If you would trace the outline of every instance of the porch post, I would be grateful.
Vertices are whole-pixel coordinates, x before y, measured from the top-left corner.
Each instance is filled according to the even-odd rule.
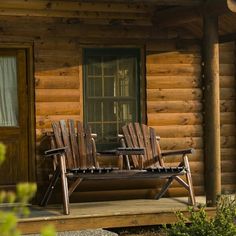
[[[204,16],[204,26],[203,24],[204,32],[203,46],[204,56],[204,89],[205,124],[204,128],[205,160],[205,178],[206,198],[206,202],[208,206],[214,206],[216,202],[217,195],[221,194],[221,167],[220,144],[220,96],[219,73],[219,53],[218,30],[218,16],[208,15],[207,16],[207,12]]]

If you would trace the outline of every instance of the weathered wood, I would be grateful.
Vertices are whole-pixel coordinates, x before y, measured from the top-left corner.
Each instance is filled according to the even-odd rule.
[[[36,89],[36,102],[77,102],[80,98],[80,94],[78,89]]]
[[[80,104],[77,102],[38,102],[36,105],[36,111],[37,115],[41,116],[52,115],[69,115],[80,114]]]
[[[203,120],[203,115],[200,113],[149,113],[148,116],[148,122],[150,126],[161,125],[198,125],[202,124]]]
[[[158,103],[155,101],[148,101],[147,104],[147,112],[150,113],[175,113],[182,112],[184,113],[191,112],[195,113],[200,112],[202,111],[203,107],[201,102],[196,100],[194,101],[159,101]],[[227,105],[225,102],[225,106],[227,107]]]
[[[218,17],[211,17],[206,15],[204,18],[204,59],[205,67],[204,65],[205,85],[205,93],[204,95],[205,101],[205,162],[206,170],[205,175],[207,176],[206,187],[206,192],[207,204],[211,206],[215,205],[217,196],[221,193],[221,184],[220,155],[220,111],[219,70],[219,55],[218,32]]]
[[[203,91],[201,89],[197,88],[196,89],[192,88],[194,89],[147,89],[147,100],[150,101],[158,101],[156,100],[162,101],[166,101],[187,100],[199,100],[203,97],[202,96]]]
[[[38,89],[79,89],[80,84],[79,83],[76,76],[36,76],[35,79],[35,87]]]
[[[172,63],[171,68],[169,64],[147,64],[146,67],[146,71],[148,75],[173,75],[190,75],[194,76],[195,75],[199,75],[200,77],[201,69],[201,65],[197,64],[192,64],[192,66],[190,67],[184,64],[179,64],[175,63],[177,64],[173,64]]]
[[[159,75],[148,75],[147,78],[147,88],[149,89],[153,89],[157,88],[162,89],[166,89],[170,88],[170,83],[172,86],[172,88],[199,88],[201,85],[201,80],[199,80],[199,75],[191,75],[193,76],[185,75],[181,75],[171,76],[173,75],[168,76],[164,75],[165,76]],[[192,66],[190,63],[188,66]],[[168,65],[171,67],[171,64]]]
[[[174,137],[172,138],[179,137],[202,137],[203,135],[203,128],[201,124],[197,125],[177,125],[163,126],[156,124],[158,125],[154,125],[151,127],[155,128],[159,135],[164,138],[164,137],[169,138]]]

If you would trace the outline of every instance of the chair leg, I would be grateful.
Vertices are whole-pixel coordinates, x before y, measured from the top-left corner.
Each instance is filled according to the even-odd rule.
[[[70,214],[69,207],[69,199],[68,186],[68,182],[66,174],[66,170],[65,159],[64,153],[63,155],[60,155],[60,160],[59,158],[60,164],[61,177],[62,189],[63,205],[63,210],[64,214],[68,215]]]
[[[192,178],[191,174],[190,167],[188,159],[189,158],[185,155],[183,158],[185,167],[187,168],[186,178],[188,186],[189,186],[189,190],[191,205],[193,205],[193,207],[196,203],[194,191],[193,187]]]
[[[173,180],[173,177],[169,177],[167,182],[164,184],[162,188],[158,194],[156,194],[154,198],[156,199],[160,199],[166,192],[171,184]]]
[[[40,202],[40,206],[46,206],[51,196],[56,184],[58,180],[60,175],[60,171],[59,167],[57,167],[53,174],[52,179],[51,177],[50,182],[45,194],[44,195],[42,201]]]

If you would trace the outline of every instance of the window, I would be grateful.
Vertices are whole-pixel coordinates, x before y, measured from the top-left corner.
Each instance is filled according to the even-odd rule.
[[[130,122],[140,121],[140,88],[139,57],[140,51],[137,49],[131,49],[118,48],[114,49],[84,49],[84,84],[85,88],[84,97],[84,114],[85,122],[91,126],[93,132],[98,134],[97,142],[99,150],[116,147],[118,144],[117,134],[121,132],[121,128],[125,123]]]
[[[7,55],[7,54],[3,56],[0,55],[0,125],[1,127],[10,126],[18,126],[18,106],[17,75],[17,60],[16,56],[12,55]]]

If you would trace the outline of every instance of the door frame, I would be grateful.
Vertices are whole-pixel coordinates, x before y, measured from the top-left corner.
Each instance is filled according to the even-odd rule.
[[[35,140],[36,142],[35,135],[35,83],[34,79],[33,62],[33,43],[15,43],[1,42],[0,40],[0,49],[21,49],[25,50],[26,56],[26,75],[28,100],[28,126],[29,124],[28,131],[28,182],[36,182],[36,145]]]

